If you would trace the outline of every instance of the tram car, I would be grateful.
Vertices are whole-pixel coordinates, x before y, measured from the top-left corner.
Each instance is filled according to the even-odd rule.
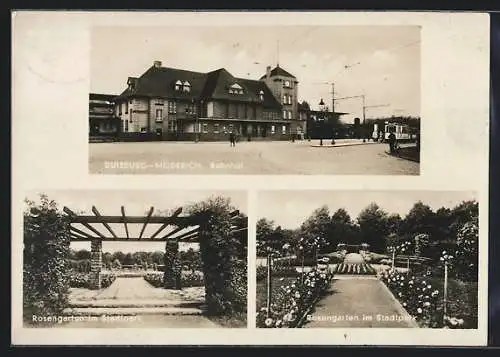
[[[396,137],[396,140],[401,142],[408,141],[413,141],[417,139],[415,133],[412,133],[411,128],[406,124],[392,123],[386,122],[383,128],[380,132],[376,123],[375,125],[373,134],[373,138],[383,142],[388,142],[390,133],[394,133]]]

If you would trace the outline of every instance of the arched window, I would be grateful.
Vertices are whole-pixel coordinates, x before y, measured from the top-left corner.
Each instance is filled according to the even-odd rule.
[[[264,92],[261,90],[259,93],[259,97],[262,102],[264,99]]]
[[[187,81],[186,80],[183,84],[183,91],[186,92],[190,92],[191,88],[191,84]]]
[[[176,80],[175,86],[175,90],[180,91],[182,88],[183,84],[179,79],[177,82]]]

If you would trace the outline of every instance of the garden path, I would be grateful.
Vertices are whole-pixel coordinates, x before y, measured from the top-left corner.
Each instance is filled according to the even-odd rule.
[[[74,321],[62,325],[69,327],[154,327],[158,326],[165,327],[219,327],[204,316],[201,307],[204,302],[204,289],[199,287],[186,288],[181,290],[154,288],[141,277],[117,277],[115,281],[107,288],[99,290],[77,289],[71,289],[70,298],[70,307],[65,311],[65,315],[76,316],[91,316],[93,320]]]
[[[333,280],[327,293],[327,296],[317,303],[313,312],[306,318],[305,328],[346,327],[352,328],[363,327],[375,327],[380,328],[397,327],[402,328],[417,327],[417,324],[411,318],[400,304],[381,281],[375,278],[367,278],[357,277],[352,279],[347,279]]]

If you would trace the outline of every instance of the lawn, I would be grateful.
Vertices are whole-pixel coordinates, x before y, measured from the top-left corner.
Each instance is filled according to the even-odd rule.
[[[263,279],[257,282],[256,291],[256,306],[259,311],[262,307],[266,307],[267,301],[267,296],[266,279]],[[277,291],[281,288],[281,286],[287,285],[295,281],[297,277],[282,277],[284,278],[277,277],[273,277],[271,281],[272,283],[271,296],[276,296]]]

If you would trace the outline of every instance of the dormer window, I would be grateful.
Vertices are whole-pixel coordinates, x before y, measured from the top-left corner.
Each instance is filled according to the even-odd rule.
[[[190,92],[191,90],[191,84],[187,81],[186,80],[183,84],[183,91],[186,92]]]
[[[229,87],[229,93],[232,94],[243,94],[243,89],[239,84],[235,83]]]
[[[259,97],[262,102],[264,99],[264,92],[261,90],[259,93]]]
[[[181,91],[183,86],[183,84],[179,79],[175,84],[175,90],[177,91]]]

